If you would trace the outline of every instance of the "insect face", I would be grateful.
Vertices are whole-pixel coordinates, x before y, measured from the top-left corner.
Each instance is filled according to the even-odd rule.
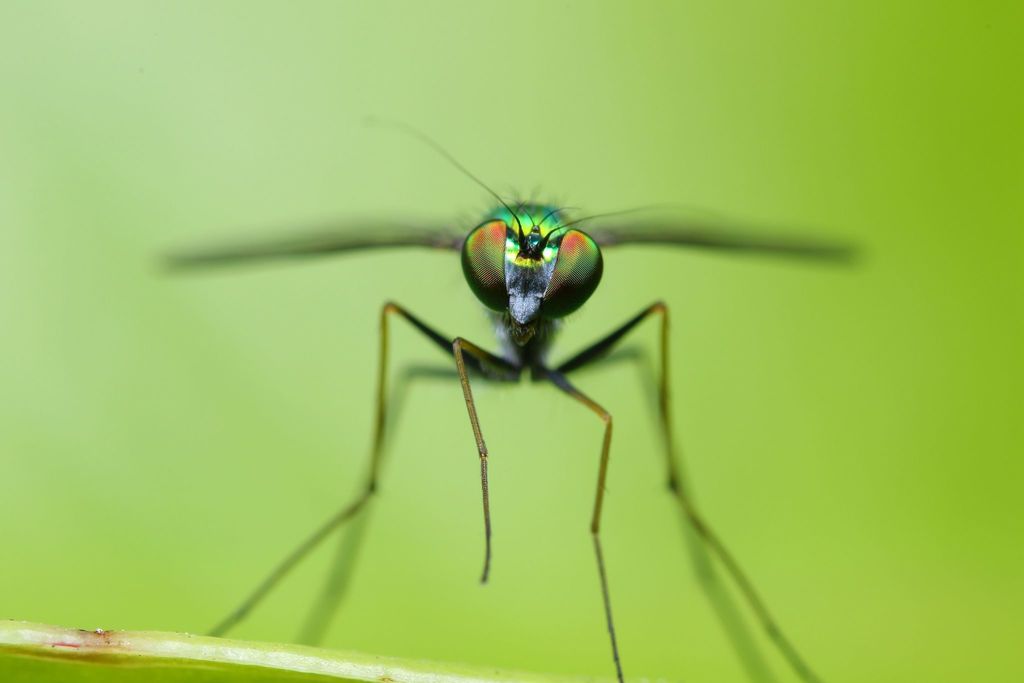
[[[590,296],[600,282],[603,266],[600,250],[595,242],[583,232],[563,226],[557,210],[539,206],[526,206],[515,214],[500,211],[472,231],[465,241],[462,250],[463,271],[473,292],[484,305],[493,310],[507,313],[510,335],[518,345],[524,345],[534,336],[537,320],[562,317],[578,309]]]

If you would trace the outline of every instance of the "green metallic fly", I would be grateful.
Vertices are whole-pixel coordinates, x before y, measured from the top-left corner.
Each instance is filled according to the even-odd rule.
[[[238,624],[299,561],[332,533],[361,512],[376,492],[386,423],[388,327],[391,316],[403,318],[454,360],[479,457],[485,548],[481,582],[488,580],[491,562],[491,522],[488,475],[488,452],[473,397],[471,379],[513,382],[528,372],[533,381],[546,381],[592,411],[603,422],[603,436],[590,527],[616,675],[620,683],[624,681],[614,626],[600,533],[613,423],[611,413],[569,381],[570,373],[598,361],[638,325],[652,316],[660,319],[660,374],[658,395],[667,487],[697,536],[725,568],[767,634],[803,681],[820,681],[786,637],[734,557],[698,511],[682,479],[673,443],[668,380],[669,314],[664,302],[653,302],[611,332],[556,366],[548,364],[548,352],[564,317],[582,307],[600,284],[603,270],[602,249],[627,244],[658,244],[836,262],[850,262],[855,252],[847,245],[808,239],[758,236],[710,223],[624,219],[625,212],[572,219],[558,206],[529,203],[510,205],[432,140],[416,130],[401,126],[433,148],[495,199],[499,205],[465,235],[397,227],[393,224],[365,225],[280,240],[175,253],[167,261],[172,269],[188,269],[255,261],[297,258],[390,247],[420,247],[459,252],[467,284],[492,317],[501,354],[492,353],[462,337],[446,336],[399,304],[386,302],[380,312],[380,356],[377,384],[375,425],[368,478],[357,498],[336,513],[281,562],[238,608],[211,630],[219,636]]]

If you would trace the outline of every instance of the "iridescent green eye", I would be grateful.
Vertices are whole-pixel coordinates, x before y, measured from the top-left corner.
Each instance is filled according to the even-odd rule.
[[[508,293],[506,288],[505,269],[506,242],[508,227],[506,223],[500,220],[492,220],[481,225],[473,230],[465,240],[462,251],[462,264],[465,277],[472,291],[485,306],[494,310],[501,311],[508,308]]]
[[[603,272],[603,261],[599,247],[589,236],[579,230],[569,230],[559,240],[555,266],[549,283],[544,295],[543,314],[548,317],[561,317],[576,311],[592,295],[599,283]]]

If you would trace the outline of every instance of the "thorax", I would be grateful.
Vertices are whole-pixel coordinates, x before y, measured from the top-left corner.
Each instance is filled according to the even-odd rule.
[[[507,313],[489,312],[503,358],[525,370],[533,370],[532,375],[536,377],[536,370],[545,366],[547,361],[548,352],[561,325],[561,321],[552,319],[542,319],[538,321],[535,334],[528,342],[520,346],[513,341],[510,329],[511,322]]]

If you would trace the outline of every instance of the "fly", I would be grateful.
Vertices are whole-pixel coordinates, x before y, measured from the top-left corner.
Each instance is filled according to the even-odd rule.
[[[666,245],[841,263],[851,261],[855,251],[847,245],[805,238],[766,237],[709,223],[644,219],[621,212],[573,219],[559,206],[530,203],[509,204],[434,142],[416,130],[401,126],[430,146],[491,195],[498,205],[466,234],[388,224],[364,225],[286,239],[175,253],[168,258],[168,265],[179,270],[246,262],[308,257],[381,248],[422,247],[458,253],[467,284],[494,320],[501,353],[494,353],[464,338],[447,336],[398,303],[386,302],[380,310],[380,341],[375,424],[368,477],[359,494],[288,555],[235,610],[210,632],[220,636],[239,623],[294,566],[338,528],[359,515],[377,491],[386,420],[388,335],[389,321],[396,316],[407,322],[454,361],[478,453],[484,530],[484,559],[480,582],[487,583],[491,567],[491,517],[488,474],[489,456],[472,391],[474,380],[516,382],[527,372],[534,381],[545,381],[592,412],[601,422],[603,432],[590,527],[611,651],[618,681],[624,680],[601,541],[601,522],[613,427],[612,414],[569,380],[572,373],[599,360],[639,325],[652,317],[660,324],[659,421],[663,439],[666,484],[679,509],[707,550],[720,561],[760,624],[796,674],[804,681],[820,681],[791,643],[745,573],[696,506],[683,479],[673,443],[668,376],[669,310],[664,301],[653,302],[604,336],[557,365],[548,363],[548,352],[564,317],[581,308],[600,284],[604,266],[603,249],[630,244]]]

